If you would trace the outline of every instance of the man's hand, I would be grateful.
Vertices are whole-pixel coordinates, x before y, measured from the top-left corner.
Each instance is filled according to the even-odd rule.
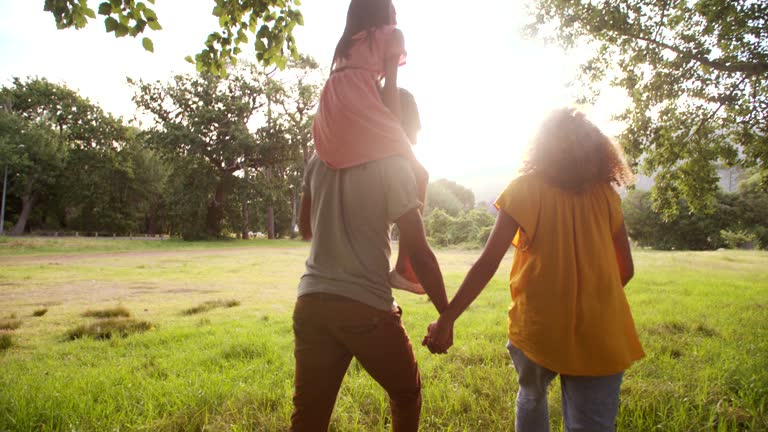
[[[453,322],[441,318],[437,321],[432,323],[428,326],[428,331],[422,342],[422,346],[427,346],[431,353],[436,354],[445,354],[449,348],[453,345]]]

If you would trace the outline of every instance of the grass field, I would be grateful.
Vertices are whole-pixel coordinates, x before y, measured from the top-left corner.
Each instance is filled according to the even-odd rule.
[[[96,239],[4,239],[0,240],[0,431],[64,430],[85,431],[208,431],[285,430],[290,415],[293,372],[291,310],[307,250],[307,244],[289,241],[198,243]],[[626,289],[647,356],[626,373],[618,422],[620,431],[768,431],[768,253],[725,251],[699,253],[635,251],[636,277]],[[457,324],[455,346],[446,356],[432,356],[418,343],[436,312],[424,298],[405,293],[396,294],[414,345],[424,384],[423,431],[513,431],[516,378],[505,349],[506,277],[512,257],[510,251],[492,283]],[[342,387],[332,422],[332,431],[379,431],[389,427],[388,398],[354,362]],[[479,251],[437,250],[450,293],[454,291]],[[560,430],[559,389],[555,384],[549,397],[554,430]]]

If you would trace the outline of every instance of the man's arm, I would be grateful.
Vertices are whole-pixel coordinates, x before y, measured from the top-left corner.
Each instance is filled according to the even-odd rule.
[[[410,251],[411,264],[418,278],[439,314],[446,309],[448,302],[443,279],[437,260],[427,242],[422,219],[417,207],[408,211],[395,221],[400,231],[400,241],[405,250]]]
[[[311,221],[311,194],[307,189],[302,196],[301,206],[299,216],[299,231],[303,240],[311,240],[312,236]]]

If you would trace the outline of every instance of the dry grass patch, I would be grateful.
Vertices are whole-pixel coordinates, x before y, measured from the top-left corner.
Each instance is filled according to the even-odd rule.
[[[111,318],[98,321],[89,325],[84,324],[70,330],[66,334],[67,339],[72,340],[88,337],[99,340],[103,340],[110,339],[114,337],[125,337],[131,334],[145,332],[154,329],[152,323],[145,321],[139,321],[132,319],[117,319]]]
[[[126,308],[122,306],[117,306],[117,307],[98,310],[88,310],[81,315],[84,317],[90,317],[103,319],[106,318],[112,318],[123,317],[127,318],[131,316],[130,311]]]
[[[0,352],[4,351],[10,348],[13,344],[12,336],[10,334],[6,333],[0,333]]]
[[[46,314],[48,310],[47,308],[36,309],[32,314],[32,316],[36,317],[40,317]]]
[[[15,319],[15,315],[12,315],[12,318],[2,319],[0,319],[0,330],[14,330],[18,329],[21,325],[21,320],[17,319]]]
[[[208,301],[204,302],[197,306],[182,311],[182,315],[192,315],[206,312],[212,309],[217,308],[229,308],[241,305],[240,304],[240,301],[231,299],[232,300],[222,300]]]

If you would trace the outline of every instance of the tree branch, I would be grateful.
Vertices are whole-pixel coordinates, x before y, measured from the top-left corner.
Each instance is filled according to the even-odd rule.
[[[619,33],[625,36],[631,38],[644,41],[671,51],[681,56],[686,59],[693,60],[701,64],[712,68],[719,71],[737,73],[742,73],[749,77],[768,73],[768,63],[760,62],[737,62],[729,64],[702,56],[696,55],[682,49],[654,39],[649,37],[643,36],[638,34],[624,33]]]

